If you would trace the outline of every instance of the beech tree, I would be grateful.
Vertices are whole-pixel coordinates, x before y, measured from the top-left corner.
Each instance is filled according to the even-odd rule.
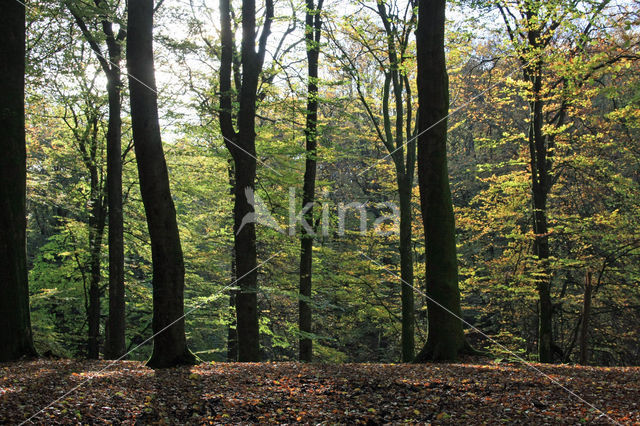
[[[231,23],[231,0],[220,0],[221,37],[220,92],[220,110],[219,117],[221,132],[226,146],[233,158],[234,206],[234,241],[235,273],[238,278],[239,291],[235,294],[238,361],[259,361],[260,357],[257,297],[256,246],[255,222],[242,223],[246,215],[255,212],[245,191],[254,191],[256,174],[255,123],[258,82],[265,56],[267,40],[270,34],[274,9],[272,0],[266,0],[265,16],[256,51],[256,6],[254,0],[246,0],[242,2],[242,37],[240,59],[236,64],[242,67],[241,77],[237,71],[234,79],[235,88],[239,93],[239,107],[235,121],[232,104],[232,89],[231,80],[235,46]]]
[[[305,129],[306,155],[303,191],[304,220],[313,227],[313,207],[315,200],[316,168],[317,162],[317,132],[318,110],[318,62],[320,51],[320,44],[322,23],[321,14],[324,0],[319,0],[316,6],[313,0],[306,0],[305,29],[305,38],[307,58],[307,69],[308,73],[307,92],[306,125]],[[305,333],[312,333],[312,316],[310,303],[312,286],[313,236],[308,232],[306,227],[302,227],[300,262],[300,278],[299,289],[301,297],[299,303],[299,329],[301,333],[299,345],[299,360],[308,362],[312,361],[312,339]]]
[[[24,356],[36,355],[32,340],[29,305],[28,275],[26,251],[26,155],[24,105],[25,41],[25,10],[22,4],[9,0],[3,0],[2,5],[2,13],[0,17],[0,34],[2,41],[0,48],[0,125],[2,132],[0,139],[0,147],[2,151],[0,158],[0,348],[0,361],[14,360]]]
[[[456,244],[455,222],[449,181],[447,161],[447,119],[449,104],[448,81],[444,45],[446,0],[421,0],[418,7],[418,25],[416,33],[417,49],[417,75],[419,106],[418,113],[418,173],[420,192],[420,200],[426,243],[426,279],[428,315],[428,335],[426,343],[416,357],[415,362],[435,360],[454,360],[462,353],[472,351],[466,340],[462,328]]]
[[[146,214],[151,244],[153,271],[153,324],[154,340],[152,356],[147,363],[150,367],[161,368],[194,363],[196,359],[187,347],[184,326],[184,267],[182,251],[176,218],[176,211],[171,195],[167,167],[163,150],[159,123],[153,53],[153,26],[154,0],[138,0],[129,3],[127,30],[127,64],[129,76],[132,127],[141,193]]]
[[[497,2],[508,35],[522,66],[522,75],[528,86],[527,99],[530,111],[527,141],[528,146],[531,189],[532,218],[531,222],[534,235],[533,252],[537,259],[540,270],[536,283],[538,294],[538,354],[540,362],[553,362],[554,358],[563,358],[562,349],[554,342],[553,329],[554,306],[552,295],[552,271],[549,263],[552,256],[550,241],[549,210],[548,201],[554,184],[558,178],[558,171],[554,169],[554,159],[557,149],[557,137],[569,119],[568,110],[572,102],[570,93],[573,86],[581,86],[594,70],[586,71],[586,75],[570,77],[547,72],[548,65],[545,59],[545,50],[554,44],[557,32],[564,31],[570,17],[581,9],[587,20],[583,27],[565,29],[574,32],[575,42],[570,48],[574,58],[583,53],[596,19],[611,0],[566,3],[557,1],[518,1],[511,3]],[[618,61],[621,57],[613,57],[600,64],[596,68]],[[558,95],[553,98],[550,86]]]

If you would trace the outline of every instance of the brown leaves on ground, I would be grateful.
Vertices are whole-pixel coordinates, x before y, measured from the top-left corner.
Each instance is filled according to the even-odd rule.
[[[0,423],[20,423],[78,385],[83,385],[39,413],[29,424],[110,424],[198,424],[241,423],[389,423],[480,424],[513,423],[540,424],[613,423],[640,424],[640,368],[599,368],[534,365],[542,372],[590,403],[592,407],[530,367],[511,364],[472,365],[468,364],[397,365],[361,364],[332,365],[285,363],[243,364],[211,364],[154,371],[137,362],[38,360],[0,365]]]

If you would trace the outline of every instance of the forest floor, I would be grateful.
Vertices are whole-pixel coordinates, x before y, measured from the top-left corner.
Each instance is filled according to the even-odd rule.
[[[483,424],[510,423],[533,424],[611,424],[640,424],[640,368],[601,368],[566,366],[521,365],[505,363],[404,365],[382,364],[343,364],[339,365],[284,363],[243,364],[209,363],[194,366],[154,371],[137,362],[42,360],[0,364],[0,423],[18,424],[32,417],[27,424],[208,424],[231,423],[350,423],[379,424],[384,423]]]

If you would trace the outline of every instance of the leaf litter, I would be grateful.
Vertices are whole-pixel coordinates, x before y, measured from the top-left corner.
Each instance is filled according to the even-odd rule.
[[[594,406],[596,410],[526,365],[505,363],[408,365],[404,364],[311,364],[289,363],[211,363],[153,371],[136,361],[39,360],[0,364],[0,423],[13,424],[22,422],[41,410],[28,424],[223,424],[230,423],[377,424],[394,423],[449,424],[611,424],[612,420],[624,424],[640,424],[640,368],[623,367],[607,368],[534,364],[535,367]],[[79,385],[71,394],[64,394]]]

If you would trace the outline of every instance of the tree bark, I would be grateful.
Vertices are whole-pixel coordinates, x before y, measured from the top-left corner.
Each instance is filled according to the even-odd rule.
[[[237,119],[238,132],[234,130],[231,96],[231,78],[234,50],[229,0],[220,0],[221,30],[220,105],[220,120],[221,132],[234,161],[234,251],[239,290],[235,297],[236,307],[238,346],[238,361],[243,362],[260,361],[257,292],[257,264],[255,223],[251,222],[242,226],[242,221],[246,215],[255,212],[246,195],[246,191],[254,192],[256,172],[255,124],[258,81],[264,59],[273,13],[273,0],[266,0],[265,19],[256,52],[256,16],[254,0],[246,0],[242,2],[242,27],[241,60],[242,72]]]
[[[100,287],[101,277],[101,255],[106,216],[106,207],[104,203],[105,192],[100,174],[98,157],[99,153],[98,117],[96,110],[87,110],[87,126],[85,132],[79,132],[74,129],[85,167],[89,175],[90,189],[89,202],[90,208],[88,224],[89,277],[89,284],[87,314],[88,333],[87,348],[87,359],[99,359],[101,303],[101,291]]]
[[[91,249],[90,258],[90,279],[87,316],[88,318],[88,338],[87,359],[99,359],[99,349],[100,337],[99,333],[100,325],[100,300],[101,298],[99,285],[100,283],[100,276],[99,265],[100,253],[96,253]],[[96,268],[96,263],[99,266]],[[95,259],[98,259],[97,263]]]
[[[319,0],[317,7],[312,0],[306,0],[305,37],[308,75],[306,121],[305,135],[306,143],[306,158],[303,185],[303,207],[311,205],[304,215],[304,220],[313,227],[313,205],[315,201],[315,194],[317,159],[317,131],[318,109],[318,65],[322,22],[320,14],[322,10],[323,0]],[[309,335],[312,331],[312,315],[310,303],[312,292],[313,234],[308,232],[307,228],[302,226],[300,262],[299,291],[301,297],[299,301],[299,329],[301,333],[299,345],[299,361],[312,362],[313,343]]]
[[[107,87],[109,106],[109,118],[107,134],[107,190],[109,234],[108,238],[109,246],[109,312],[106,326],[105,359],[118,359],[126,353],[125,329],[124,245],[123,228],[121,128],[121,89],[122,85],[120,68],[121,50],[120,44],[122,31],[117,40],[114,36],[111,22],[103,22],[103,31],[107,38],[108,53],[110,61],[110,70],[106,70],[108,82]]]
[[[393,160],[396,172],[396,181],[400,204],[399,244],[402,312],[401,350],[403,362],[411,362],[414,358],[415,343],[414,339],[415,323],[413,286],[414,282],[413,257],[411,248],[412,236],[412,216],[411,207],[413,180],[414,176],[416,147],[415,143],[404,144],[405,138],[408,142],[412,136],[411,109],[412,108],[410,87],[407,79],[401,75],[401,67],[404,54],[408,46],[408,37],[400,37],[394,21],[389,15],[384,1],[378,1],[377,6],[378,12],[385,30],[387,42],[387,54],[389,61],[389,69],[386,75],[383,94],[384,143]],[[391,93],[393,93],[395,112],[395,136],[391,124],[391,113],[389,107]],[[413,14],[411,18],[406,24],[410,29],[415,21]],[[407,98],[406,118],[403,102],[403,92]],[[397,42],[398,37],[401,41]]]
[[[534,255],[538,258],[541,274],[537,279],[537,287],[539,302],[539,314],[538,347],[539,361],[544,363],[553,362],[553,307],[551,297],[551,280],[549,266],[550,253],[547,214],[547,200],[550,188],[550,163],[548,157],[547,143],[543,130],[542,69],[541,58],[525,66],[525,77],[532,85],[532,100],[530,101],[531,119],[529,130],[529,140],[530,162],[532,185],[532,203],[533,207],[532,222],[535,240],[533,245]],[[538,42],[539,34],[535,31],[529,31],[529,43],[534,49],[540,47]]]
[[[253,207],[248,201],[245,193],[245,189],[255,190],[255,181],[256,165],[255,161],[245,154],[237,154],[235,160],[236,172],[235,176],[236,186],[234,193],[235,200],[234,211],[234,232],[235,236],[234,249],[236,256],[236,269],[239,278],[238,282],[239,290],[236,294],[235,300],[236,306],[236,328],[238,340],[238,362],[260,362],[259,331],[257,297],[257,274],[256,235],[254,223],[248,223],[241,229],[242,219],[248,214],[253,212]]]
[[[413,185],[405,176],[404,179],[398,179],[398,186],[400,205],[400,222],[399,226],[400,236],[399,248],[400,256],[401,278],[402,332],[401,345],[402,343],[402,362],[410,362],[414,360],[415,340],[414,341],[415,332],[414,297],[413,288],[414,278],[412,246],[411,248],[412,236],[411,191]]]
[[[18,2],[6,0],[2,2],[2,12],[0,16],[0,31],[2,42],[0,46],[0,127],[2,131],[0,138],[0,147],[2,151],[0,158],[0,349],[0,362],[15,360],[25,356],[36,356],[33,344],[30,319],[28,277],[26,251],[26,158],[24,102],[25,44],[25,7]]]
[[[89,290],[88,313],[88,350],[87,355],[88,359],[99,359],[100,331],[101,305],[101,292],[100,288],[101,274],[101,253],[105,224],[105,207],[103,201],[103,189],[98,177],[97,165],[95,156],[87,164],[91,177],[91,201],[92,207],[89,222],[89,265],[90,275]],[[90,142],[95,145],[98,143],[97,138]]]
[[[588,364],[588,340],[589,320],[591,311],[592,295],[592,275],[591,271],[588,271],[585,280],[585,290],[583,298],[583,305],[582,320],[580,326],[580,358],[579,360],[580,364],[584,365]]]
[[[234,318],[228,326],[227,345],[227,362],[238,362],[238,344],[237,346],[238,339],[236,322],[235,317],[235,312],[236,304],[235,300],[236,296],[236,290],[231,290],[229,296],[229,305],[230,309],[234,314]]]
[[[131,104],[131,112],[134,147],[137,161],[141,193],[146,214],[151,243],[153,270],[153,325],[154,339],[153,352],[146,365],[156,368],[163,368],[183,364],[193,364],[196,357],[187,349],[183,316],[184,266],[174,204],[171,197],[168,173],[163,151],[158,116],[152,40],[154,0],[137,0],[129,3],[127,31],[127,58]]]
[[[421,208],[426,241],[426,281],[428,300],[428,339],[414,362],[424,362],[432,360],[454,360],[462,353],[468,349],[462,327],[456,251],[455,224],[448,175],[446,146],[447,138],[447,119],[449,98],[444,46],[445,10],[446,0],[422,0],[419,4],[418,28],[416,32],[418,69],[417,76],[419,102],[418,123],[418,171]]]
[[[227,345],[227,362],[238,362],[238,339],[236,317],[236,295],[237,291],[235,289],[231,289],[229,293],[229,308],[233,315],[228,326]],[[229,194],[233,196],[235,187],[234,172],[234,168],[233,161],[229,160],[229,165],[228,169],[230,189],[229,190]],[[231,266],[231,275],[230,280],[232,285],[235,287],[235,281],[237,278],[235,260],[235,250],[232,255]]]

